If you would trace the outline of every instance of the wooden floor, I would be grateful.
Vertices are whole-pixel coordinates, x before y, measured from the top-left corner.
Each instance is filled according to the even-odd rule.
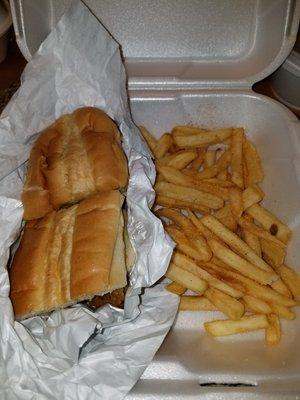
[[[16,42],[12,30],[11,35],[11,39],[9,43],[9,47],[7,57],[0,65],[0,112],[8,101],[11,96],[17,88],[19,84],[19,80],[25,66],[26,62],[20,51]],[[276,98],[270,86],[268,78],[254,85],[253,89],[257,92],[265,95],[272,98]],[[300,117],[300,112],[292,109],[293,112]]]

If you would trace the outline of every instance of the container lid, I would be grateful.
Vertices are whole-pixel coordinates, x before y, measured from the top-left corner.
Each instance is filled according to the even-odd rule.
[[[85,0],[85,3],[100,20],[122,46],[122,50],[129,79],[129,86],[133,89],[223,87],[248,87],[267,76],[281,65],[291,50],[295,41],[298,28],[300,11],[300,2],[296,0],[185,0]],[[11,0],[14,25],[19,45],[27,60],[34,53],[68,6],[71,0],[32,0],[24,2],[20,0]]]
[[[282,66],[285,69],[294,75],[298,77],[300,77],[300,53],[294,50],[291,53]]]

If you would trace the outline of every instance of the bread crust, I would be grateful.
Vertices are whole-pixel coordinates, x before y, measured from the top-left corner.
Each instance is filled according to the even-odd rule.
[[[62,116],[42,133],[34,145],[29,158],[27,176],[22,195],[22,199],[24,207],[24,220],[40,218],[53,210],[58,210],[61,206],[75,203],[97,192],[125,188],[128,180],[128,174],[127,161],[121,145],[120,133],[114,122],[101,110],[91,107],[83,107],[70,114]]]
[[[41,314],[70,305],[82,300],[90,299],[97,295],[105,294],[126,285],[126,272],[124,250],[124,243],[122,242],[123,220],[121,209],[124,198],[118,190],[93,195],[70,207],[49,213],[45,217],[38,220],[27,222],[21,242],[14,258],[10,273],[11,291],[10,295],[14,310],[16,319],[23,319],[35,315]]]

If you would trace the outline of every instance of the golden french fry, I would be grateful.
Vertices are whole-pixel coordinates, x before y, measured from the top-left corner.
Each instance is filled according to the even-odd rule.
[[[198,155],[197,156],[193,161],[191,164],[191,170],[196,170],[196,171],[200,168],[203,163],[206,151],[206,148],[204,147],[202,148],[198,148],[197,151]]]
[[[213,239],[209,239],[208,243],[214,255],[222,261],[243,275],[252,279],[264,285],[270,284],[278,279],[278,276],[274,273],[263,270],[257,267],[228,248]]]
[[[230,181],[228,180],[224,181],[217,178],[206,178],[208,179],[203,179],[202,182],[210,183],[218,186],[221,187],[227,188],[234,187],[234,184]],[[189,174],[187,169],[186,171],[185,169],[185,173],[188,174]],[[195,174],[193,171],[193,175]]]
[[[216,151],[214,150],[207,150],[204,157],[204,167],[207,168],[213,166],[216,160]]]
[[[241,302],[234,298],[222,292],[217,289],[211,287],[205,291],[204,295],[212,304],[216,306],[216,308],[222,312],[231,319],[235,320],[239,319],[243,316],[245,311],[244,306]]]
[[[244,295],[243,298],[244,303],[246,307],[247,312],[248,310],[254,313],[261,314],[268,314],[272,313],[272,309],[268,303],[258,298],[254,297],[250,295]]]
[[[232,132],[232,128],[207,131],[202,129],[184,126],[179,126],[172,129],[172,134],[176,145],[182,148],[195,147],[201,147],[206,146],[211,144],[220,143],[231,136]]]
[[[269,264],[274,268],[276,269],[282,265],[284,261],[286,253],[285,249],[283,247],[279,246],[275,243],[268,241],[264,239],[260,238],[260,242],[261,248],[263,255],[263,257],[266,261]]]
[[[169,197],[179,200],[197,204],[214,209],[218,209],[222,207],[224,203],[222,199],[216,196],[206,192],[199,190],[191,188],[185,187],[171,183],[164,182],[160,182],[155,185],[155,189],[158,194]]]
[[[294,312],[289,308],[283,305],[278,304],[274,303],[269,303],[273,313],[277,314],[279,317],[288,320],[294,320],[295,318],[296,317]]]
[[[184,294],[186,292],[186,288],[183,286],[175,282],[172,282],[165,286],[165,288],[170,292],[176,294],[180,296]]]
[[[172,145],[173,144],[173,140],[171,135],[167,133],[164,133],[158,141],[156,145],[153,150],[155,157],[156,158],[158,159],[162,157],[167,153],[169,149]]]
[[[236,231],[237,227],[237,223],[236,220],[233,215],[231,210],[231,206],[228,204],[225,205],[225,206],[214,213],[215,218],[216,218],[225,226],[230,230],[232,231]]]
[[[188,176],[173,167],[167,166],[158,166],[158,172],[163,176],[164,180],[170,183],[181,186],[186,187],[192,188],[203,191],[203,192],[210,193],[224,200],[227,200],[229,196],[229,191],[227,188],[219,187],[216,185],[199,180],[192,176]]]
[[[296,302],[292,299],[282,295],[274,290],[268,286],[262,285],[234,271],[231,271],[220,267],[210,262],[205,263],[200,264],[211,273],[211,270],[215,272],[216,276],[229,284],[238,290],[242,291],[243,293],[248,294],[266,301],[267,302],[272,302],[276,304],[283,305],[288,307],[295,306]]]
[[[278,268],[277,271],[285,284],[287,285],[293,296],[296,300],[300,300],[300,275],[291,268],[283,264],[283,265]]]
[[[265,331],[265,339],[267,344],[270,345],[274,345],[279,343],[281,338],[281,330],[280,321],[277,315],[273,314],[271,314],[267,316],[268,322],[268,326]]]
[[[180,300],[179,309],[181,311],[217,311],[217,309],[208,299],[203,296],[182,296]]]
[[[183,232],[182,232],[173,225],[174,226],[170,225],[165,227],[165,229],[167,232],[172,238],[176,243],[176,248],[186,254],[190,257],[198,261],[208,261],[211,257],[207,256],[207,254],[203,252],[199,252],[192,242],[190,242]]]
[[[184,270],[173,263],[171,263],[166,273],[166,276],[173,281],[191,290],[196,293],[201,294],[203,294],[207,288],[207,283],[203,280],[197,276],[196,276],[185,270]]]
[[[210,209],[209,208],[202,205],[183,200],[176,199],[166,196],[161,195],[157,195],[155,201],[156,205],[158,205],[166,207],[182,209],[187,209],[204,214],[205,214],[209,213]]]
[[[205,270],[206,269],[201,268],[201,263],[197,264],[192,260],[183,254],[176,251],[173,253],[172,262],[174,263],[183,269],[188,271],[199,277],[207,282],[209,286],[218,289],[223,292],[235,298],[239,298],[242,297],[243,293],[233,288],[227,284],[216,278]]]
[[[261,259],[262,256],[261,247],[260,243],[260,239],[255,235],[247,230],[241,228],[242,232],[242,237],[245,242]]]
[[[268,327],[268,321],[266,315],[253,315],[249,316],[245,316],[238,320],[217,320],[204,323],[205,330],[209,333],[214,336],[223,336],[230,335],[264,329]]]
[[[195,226],[190,220],[190,219],[186,217],[179,212],[172,209],[163,208],[156,211],[156,214],[161,217],[165,217],[169,219],[179,226],[183,231],[186,237],[190,242],[190,246],[194,247],[199,253],[198,258],[192,257],[198,260],[208,261],[212,257],[212,253],[206,241]],[[191,255],[191,253],[187,253],[184,251],[187,254]]]
[[[229,266],[219,259],[217,257],[213,256],[210,261],[211,262],[215,264],[220,267],[231,270],[231,268]]]
[[[165,165],[167,166],[174,167],[174,168],[179,170],[184,168],[189,164],[197,157],[197,153],[196,150],[183,150],[173,154],[167,155],[161,158],[156,161],[156,165],[157,167]]]
[[[233,217],[237,219],[238,218],[242,215],[244,207],[243,202],[242,191],[238,188],[230,188],[229,191],[229,202],[231,210]]]
[[[227,171],[225,168],[224,170],[218,173],[217,178],[218,179],[223,181],[227,181],[228,177]]]
[[[153,152],[155,147],[156,147],[157,143],[157,139],[144,127],[143,126],[139,126],[140,131],[144,139],[148,145],[151,151]]]
[[[201,219],[197,218],[190,210],[188,210],[188,214],[189,218],[198,230],[205,238],[207,240],[211,238],[216,239],[214,240],[219,240],[217,236],[215,235],[208,229],[202,224]]]
[[[264,239],[272,243],[274,243],[283,248],[286,248],[286,245],[274,236],[269,233],[268,231],[263,228],[259,227],[245,218],[244,216],[243,216],[238,219],[238,224],[243,228],[251,232],[257,236],[262,239]],[[251,207],[250,208],[245,211],[248,212],[248,211]]]
[[[233,232],[232,232],[212,215],[208,215],[201,218],[201,222],[217,236],[221,239],[228,245],[236,252],[241,256],[257,267],[265,271],[273,272],[271,267],[262,260],[246,243]],[[225,263],[227,262],[223,260]]]
[[[242,195],[243,201],[243,208],[244,210],[255,204],[259,202],[264,198],[264,193],[256,186],[258,185],[253,185],[248,187],[243,191]]]
[[[255,204],[245,210],[247,213],[263,226],[263,228],[269,232],[273,236],[274,236],[281,241],[286,244],[290,240],[292,233],[289,227],[283,223],[269,211],[263,207],[257,204]]]
[[[173,142],[169,149],[168,150],[169,153],[172,154],[179,152],[181,149]]]
[[[238,187],[242,189],[244,188],[243,167],[243,148],[244,128],[235,128],[233,132],[231,139],[231,166],[232,180]]]
[[[276,291],[279,293],[280,293],[287,297],[293,297],[290,291],[280,277],[277,281],[272,283],[271,287]]]
[[[229,163],[230,165],[231,154],[229,150],[226,150],[215,163],[213,166],[205,168],[205,169],[199,172],[191,171],[190,171],[198,180],[201,179],[208,179],[213,178],[221,171],[228,167]],[[189,173],[187,169],[182,172],[186,173]]]
[[[244,177],[245,187],[247,187],[262,181],[264,177],[264,174],[260,158],[254,145],[248,140],[244,136],[243,143],[244,169]]]

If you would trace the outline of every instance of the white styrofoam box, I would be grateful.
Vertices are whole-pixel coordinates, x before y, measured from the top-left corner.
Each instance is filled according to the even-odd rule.
[[[271,347],[264,344],[264,331],[222,338],[213,338],[204,332],[203,322],[222,317],[220,313],[204,312],[184,312],[180,313],[174,326],[161,348],[139,382],[127,398],[131,400],[200,398],[224,400],[229,399],[274,399],[295,398],[295,394],[300,394],[300,310],[295,309],[298,315],[295,321],[283,321],[282,326],[283,334],[281,343],[277,346]],[[252,92],[212,91],[185,93],[171,92],[167,93],[147,92],[132,94],[131,105],[134,120],[139,124],[143,124],[158,137],[162,133],[168,131],[176,124],[191,124],[212,127],[245,126],[247,136],[255,143],[262,158],[265,172],[265,178],[262,187],[266,194],[263,204],[285,222],[293,229],[293,238],[288,247],[288,263],[300,272],[300,221],[293,218],[298,213],[300,202],[300,171],[296,154],[300,146],[299,123],[296,117],[283,106],[272,100]],[[200,386],[200,384],[213,383],[217,382],[226,386]],[[255,386],[227,387],[232,383]]]
[[[273,72],[283,61],[291,50],[296,38],[300,9],[300,1],[284,0],[168,0],[84,0],[85,4],[90,8],[114,37],[121,44],[131,87],[154,87],[171,88],[209,86],[249,86]],[[34,53],[65,10],[71,0],[10,0],[17,40],[24,55],[28,60]]]
[[[281,102],[292,108],[300,111],[300,52],[294,50],[285,61],[278,70],[274,72],[271,77],[270,83],[273,90],[277,98],[279,98]]]
[[[121,45],[129,78],[129,91],[133,116],[136,123],[144,125],[157,136],[178,124],[193,124],[208,127],[243,126],[257,147],[264,163],[266,177],[262,186],[266,193],[265,205],[292,227],[294,234],[288,252],[288,262],[300,271],[300,221],[295,219],[300,205],[300,162],[295,155],[300,153],[300,139],[299,122],[294,115],[278,103],[251,91],[252,84],[273,72],[285,59],[293,47],[299,22],[300,2],[289,0],[117,0],[86,0],[85,2]],[[300,392],[300,316],[294,321],[283,321],[283,341],[276,347],[265,346],[262,332],[217,339],[204,334],[203,322],[221,314],[184,312],[179,314],[176,323],[151,364],[128,397],[132,400],[169,399],[262,399],[294,399]],[[17,39],[23,54],[30,59],[71,0],[10,0]],[[232,383],[243,384],[239,387],[223,386]],[[221,386],[200,386],[208,383],[220,384]]]

